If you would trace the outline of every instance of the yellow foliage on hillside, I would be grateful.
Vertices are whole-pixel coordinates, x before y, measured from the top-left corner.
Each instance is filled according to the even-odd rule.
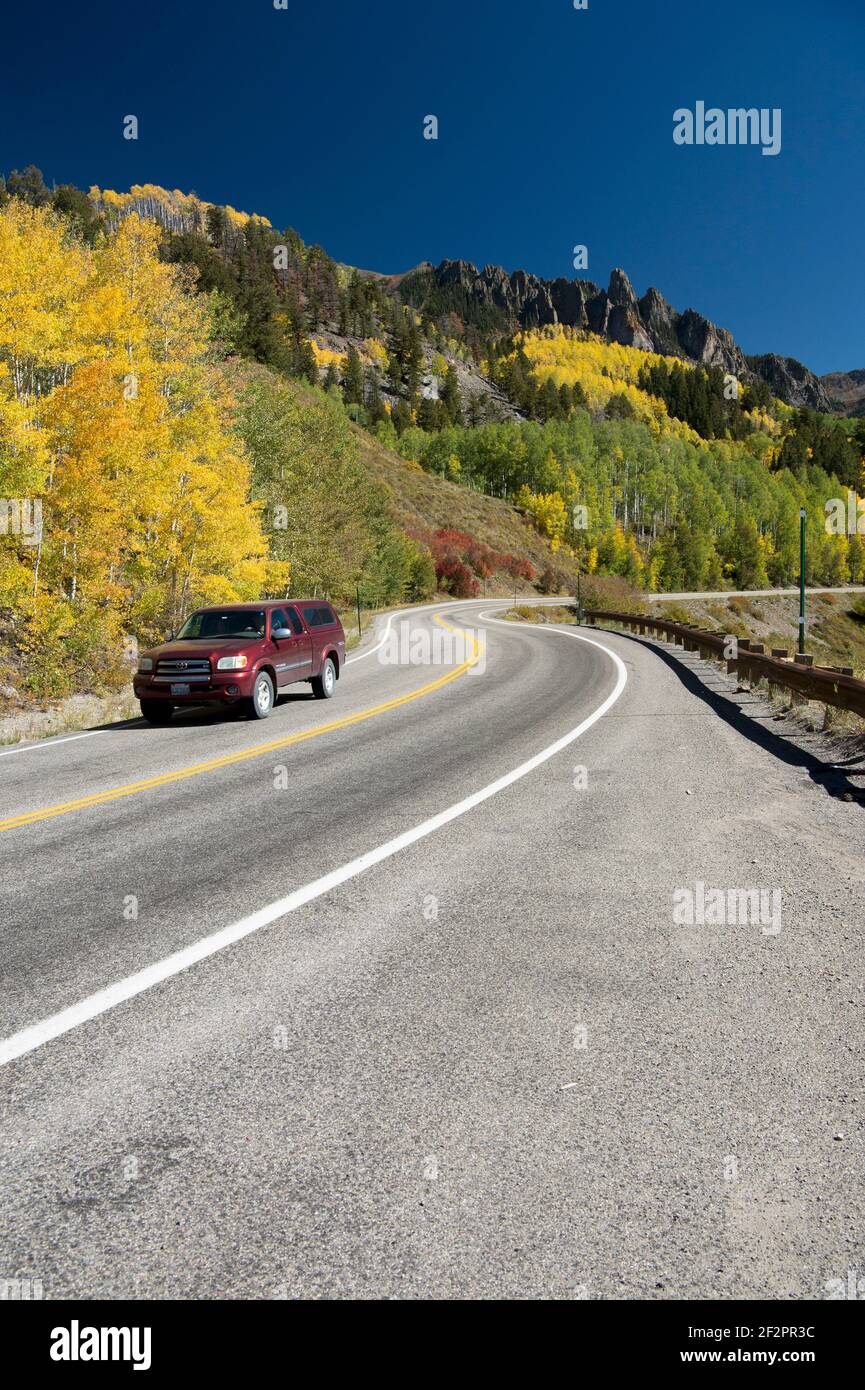
[[[186,194],[177,189],[170,191],[156,184],[131,185],[129,192],[123,192],[91,186],[88,195],[95,206],[120,213],[132,210],[146,213],[154,211],[157,204],[168,213],[196,219],[214,205],[192,193]],[[223,205],[229,223],[242,230],[251,219],[265,227],[270,227],[271,223],[266,217],[237,210],[229,205]]]
[[[249,502],[250,468],[232,428],[233,403],[209,357],[210,327],[206,300],[189,295],[187,273],[158,259],[160,228],[132,212],[123,218],[112,235],[92,249],[76,241],[61,218],[13,198],[0,212],[0,496],[38,502],[43,518],[41,534],[8,538],[0,549],[0,589],[19,617],[18,631],[30,635],[37,659],[47,658],[63,640],[107,650],[126,624],[144,636],[175,626],[193,603],[256,596],[266,581],[266,547],[256,505]]]
[[[558,325],[523,333],[517,341],[531,364],[533,374],[542,382],[551,377],[557,387],[581,385],[591,410],[603,411],[613,394],[625,394],[637,417],[647,423],[657,435],[672,434],[697,445],[704,443],[699,435],[685,423],[670,416],[664,402],[642,391],[636,385],[641,367],[663,363],[681,365],[680,360],[620,344],[612,343],[595,335]]]
[[[329,366],[333,365],[343,374],[347,368],[347,359],[346,355],[325,346],[314,337],[309,341],[319,369],[326,371]],[[371,337],[364,340],[358,353],[362,363],[375,366],[382,371],[386,369],[388,362],[388,353],[384,344],[376,338]]]
[[[341,371],[345,371],[346,359],[344,355],[323,346],[313,337],[309,340],[318,368],[325,370],[332,365]]]
[[[568,513],[564,499],[559,492],[533,494],[527,486],[523,485],[516,498],[516,506],[530,516],[537,530],[549,539],[551,549],[554,553],[559,550],[565,540],[568,530]]]
[[[763,409],[754,409],[744,412],[745,416],[752,424],[754,433],[761,432],[780,438],[784,433],[784,427],[779,419],[774,418]]]
[[[361,355],[369,363],[384,371],[387,367],[389,358],[387,348],[378,338],[370,337],[363,341]]]

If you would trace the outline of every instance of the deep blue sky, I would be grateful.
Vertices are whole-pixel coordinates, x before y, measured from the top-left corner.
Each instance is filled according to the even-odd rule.
[[[865,366],[865,253],[865,8],[860,0],[591,0],[583,13],[569,0],[366,0],[291,0],[285,12],[266,0],[44,2],[5,9],[0,90],[0,170],[36,162],[49,180],[122,189],[150,181],[265,215],[353,265],[390,272],[450,256],[523,268],[546,276],[573,275],[571,247],[589,245],[589,277],[606,285],[611,267],[624,266],[640,294],[653,282],[677,308],[694,307],[732,331],[747,352],[776,351],[798,357],[819,372]],[[754,147],[676,147],[672,111],[700,99],[710,105],[782,108],[783,148],[774,159]],[[440,118],[439,142],[422,139],[422,119],[432,112]],[[122,117],[139,116],[140,140],[122,139]]]

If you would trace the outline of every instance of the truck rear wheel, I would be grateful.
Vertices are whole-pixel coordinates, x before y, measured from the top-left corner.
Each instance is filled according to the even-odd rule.
[[[328,656],[323,662],[320,674],[312,678],[311,685],[315,698],[322,699],[328,699],[332,697],[335,689],[336,675],[332,659]]]

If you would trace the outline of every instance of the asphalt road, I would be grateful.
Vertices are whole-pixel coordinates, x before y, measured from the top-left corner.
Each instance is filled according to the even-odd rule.
[[[47,1297],[824,1298],[828,1281],[865,1269],[861,1078],[863,807],[828,796],[806,773],[720,715],[678,664],[626,636],[489,621],[490,601],[447,607],[447,620],[485,643],[442,666],[385,664],[370,646],[356,655],[328,704],[298,688],[264,724],[218,715],[186,715],[165,729],[136,724],[0,753],[0,1104],[0,1278],[39,1278]],[[695,884],[779,892],[779,924],[676,925],[672,895]],[[419,645],[436,629],[429,612],[409,619]]]

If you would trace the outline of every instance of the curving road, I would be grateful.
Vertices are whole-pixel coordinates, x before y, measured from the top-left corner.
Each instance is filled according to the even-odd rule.
[[[217,715],[186,715],[164,730],[137,723],[0,752],[0,875],[2,882],[0,1037],[0,1278],[41,1278],[46,1297],[274,1298],[293,1297],[816,1298],[863,1259],[861,1074],[853,1047],[862,1009],[862,807],[828,796],[802,768],[722,715],[693,676],[649,645],[615,634],[501,622],[491,600],[413,611],[405,620],[420,652],[449,629],[472,634],[444,665],[392,664],[377,641],[355,654],[329,705],[297,688],[265,724]],[[758,925],[676,926],[672,894],[697,883],[780,892],[781,930],[770,936]]]

